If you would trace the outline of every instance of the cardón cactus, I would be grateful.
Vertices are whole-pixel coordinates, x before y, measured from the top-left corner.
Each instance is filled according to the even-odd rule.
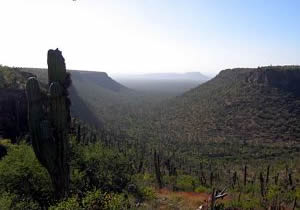
[[[36,78],[32,77],[28,79],[26,86],[26,92],[28,103],[28,121],[33,148],[37,158],[46,169],[50,175],[56,194],[59,198],[66,196],[68,191],[70,177],[68,159],[69,146],[68,139],[68,133],[70,125],[70,111],[69,109],[70,103],[67,89],[70,84],[70,76],[66,71],[65,62],[60,50],[48,50],[48,82],[49,88],[47,94],[43,93],[40,88],[39,83]]]

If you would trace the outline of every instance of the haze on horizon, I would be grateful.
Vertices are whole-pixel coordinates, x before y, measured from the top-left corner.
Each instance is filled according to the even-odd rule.
[[[0,6],[1,10],[0,17],[1,32],[0,37],[0,64],[21,67],[46,67],[45,54],[49,48],[58,48],[63,51],[68,69],[93,70],[124,74],[168,72],[186,72],[199,71],[208,75],[213,75],[222,69],[238,67],[254,67],[268,65],[300,65],[300,29],[299,25],[300,17],[300,1],[294,0],[268,0],[264,1],[256,0],[201,1],[193,0],[182,1],[176,0],[82,0],[0,0]]]

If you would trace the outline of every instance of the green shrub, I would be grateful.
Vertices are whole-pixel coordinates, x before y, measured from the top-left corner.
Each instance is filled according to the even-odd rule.
[[[260,185],[256,184],[248,184],[245,186],[240,186],[240,188],[239,190],[237,186],[236,189],[237,190],[243,192],[244,194],[248,194],[253,193],[260,192]]]
[[[203,186],[199,186],[195,188],[197,189],[193,190],[198,193],[202,193],[209,192],[209,189]]]
[[[71,187],[73,192],[79,193],[84,192],[88,190],[85,182],[86,180],[86,174],[84,170],[80,170],[75,168],[76,169],[71,170],[71,183],[72,183]]]
[[[177,177],[176,183],[176,187],[178,190],[189,191],[194,191],[197,181],[198,180],[194,177],[189,175],[181,175]]]
[[[99,190],[95,190],[87,193],[83,200],[82,199],[83,208],[89,210],[115,210],[126,209],[126,203],[127,203],[123,196],[120,194],[112,194],[104,193]]]
[[[133,185],[136,189],[135,190],[137,191],[133,192],[129,192],[132,193],[137,199],[138,197],[139,202],[141,202],[145,200],[151,200],[155,198],[156,196],[155,191],[156,190],[152,187],[156,180],[152,175],[148,173],[143,173],[145,174],[136,174],[132,176],[132,180],[131,181]]]
[[[131,177],[131,182],[137,186],[146,187],[150,185],[151,185],[156,182],[156,180],[153,175],[148,173],[143,173],[145,174],[136,174]]]
[[[27,199],[22,200],[18,199],[19,200],[15,202],[17,203],[14,203],[11,209],[18,210],[23,210],[27,209],[34,210],[39,210],[41,209],[39,204],[37,202]]]
[[[12,210],[10,209],[17,210],[22,210],[26,209],[35,210],[41,209],[40,208],[39,204],[31,200],[25,198],[21,199],[20,198],[19,199],[17,195],[5,192],[2,192],[0,195],[0,204],[1,210]]]
[[[295,191],[295,197],[298,199],[300,199],[300,187],[297,187]]]
[[[50,207],[49,210],[83,210],[83,208],[81,208],[77,199],[77,197],[71,197],[67,199],[58,203],[55,205]]]
[[[167,175],[163,176],[163,181],[165,185],[165,186],[170,187],[173,189],[175,185],[176,187],[176,176],[172,176]]]
[[[103,148],[100,144],[92,144],[87,146],[79,145],[73,148],[73,156],[71,164],[73,170],[71,179],[72,185],[73,190],[85,190],[100,189],[106,192],[116,192],[120,193],[124,189],[125,189],[130,180],[132,172],[130,165],[127,159],[119,153],[114,151]]]
[[[53,193],[52,184],[46,169],[42,167],[36,158],[34,153],[32,149],[29,145],[23,144],[18,145],[8,145],[8,152],[6,156],[0,161],[0,193],[9,192],[16,196],[22,200],[26,200],[31,201],[34,203],[38,203],[42,206],[48,206],[51,200]]]
[[[156,198],[155,189],[152,187],[144,187],[140,189],[140,193],[142,197],[143,200],[152,200]]]
[[[252,198],[254,197],[248,198],[244,197],[239,200],[235,198],[226,203],[225,206],[226,208],[230,208],[245,209],[245,210],[250,209],[259,209],[261,206],[260,202],[258,198]]]
[[[281,187],[274,185],[270,185],[272,186],[269,186],[267,193],[266,198],[271,201],[271,200],[276,199],[280,196],[281,193],[280,188]]]
[[[8,193],[6,192],[4,192],[0,194],[0,206],[2,210],[8,210],[12,209],[14,200],[15,200],[16,196]]]

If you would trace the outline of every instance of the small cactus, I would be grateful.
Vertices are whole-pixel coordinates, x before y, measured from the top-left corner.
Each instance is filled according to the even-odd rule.
[[[70,175],[69,173],[68,154],[69,149],[68,134],[70,123],[70,113],[69,108],[70,104],[67,89],[70,84],[70,77],[66,71],[64,59],[60,51],[57,49],[48,51],[48,79],[49,88],[47,96],[41,90],[39,84],[36,78],[32,77],[28,79],[26,86],[26,91],[28,103],[28,121],[33,148],[37,158],[40,162],[47,170],[50,175],[56,194],[60,198],[66,196],[68,191]]]
[[[248,185],[247,184],[247,165],[245,165],[244,170],[244,186]]]

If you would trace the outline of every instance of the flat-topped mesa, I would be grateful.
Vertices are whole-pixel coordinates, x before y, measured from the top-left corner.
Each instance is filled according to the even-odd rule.
[[[31,138],[34,151],[38,159],[47,170],[50,175],[56,194],[59,198],[66,196],[68,192],[70,175],[69,172],[68,155],[69,151],[68,132],[70,121],[70,113],[69,108],[70,104],[67,89],[70,84],[70,77],[66,70],[64,59],[60,51],[57,49],[48,51],[48,69],[49,85],[48,94],[46,95],[41,92],[39,84],[36,78],[32,77],[28,79],[26,86],[26,91],[28,103],[28,121]]]

